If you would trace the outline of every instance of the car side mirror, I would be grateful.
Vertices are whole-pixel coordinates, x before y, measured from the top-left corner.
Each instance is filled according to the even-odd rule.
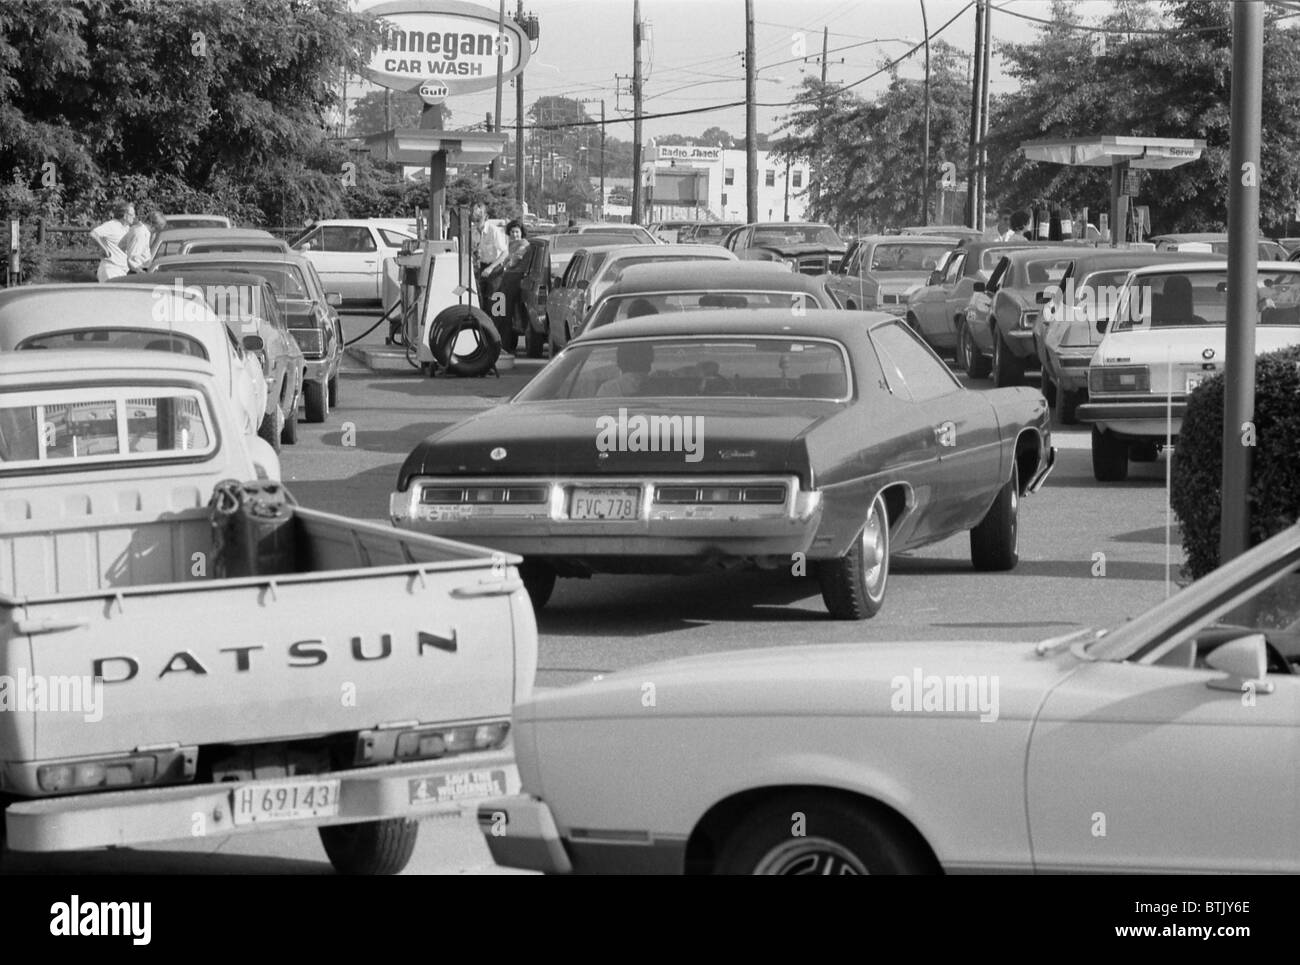
[[[1208,681],[1208,687],[1240,693],[1248,687],[1256,693],[1272,693],[1273,684],[1265,680],[1267,673],[1267,653],[1266,640],[1263,634],[1255,633],[1232,640],[1214,649],[1206,659],[1206,664],[1213,669],[1225,672],[1229,676]]]
[[[972,285],[973,292],[977,293],[981,293],[985,292],[986,288],[985,282],[981,281],[975,281]]]
[[[1103,317],[1104,318],[1098,318],[1095,324],[1096,331],[1100,334],[1105,335],[1107,328],[1107,319]]]
[[[242,339],[242,345],[246,351],[255,352],[263,352],[265,347],[263,338],[259,335],[245,335]]]
[[[326,292],[326,303],[333,307],[338,307],[342,305],[343,301],[341,293],[337,292]]]

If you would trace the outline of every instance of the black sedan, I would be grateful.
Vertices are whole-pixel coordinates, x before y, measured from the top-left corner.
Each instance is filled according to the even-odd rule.
[[[877,312],[815,311],[794,319],[788,309],[684,312],[612,323],[573,342],[511,401],[425,439],[403,463],[389,507],[394,524],[524,555],[521,572],[537,607],[546,604],[558,576],[588,576],[595,572],[687,572],[750,565],[817,574],[827,608],[835,618],[860,619],[874,615],[883,603],[891,553],[914,548],[969,530],[972,562],[981,570],[1009,570],[1017,564],[1018,500],[1042,484],[1053,463],[1047,406],[1040,392],[1026,387],[976,393],[967,391],[903,320]]]

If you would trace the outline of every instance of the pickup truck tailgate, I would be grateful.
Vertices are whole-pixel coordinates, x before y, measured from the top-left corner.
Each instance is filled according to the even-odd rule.
[[[0,715],[0,741],[11,759],[39,760],[63,756],[75,747],[78,757],[172,743],[184,746],[277,740],[365,729],[393,723],[507,718],[516,697],[516,645],[532,646],[532,628],[514,625],[533,618],[515,569],[484,554],[476,559],[156,585],[11,601],[0,609],[0,640],[6,640],[6,673],[24,672],[47,681],[103,675],[102,705],[83,713],[24,710]]]

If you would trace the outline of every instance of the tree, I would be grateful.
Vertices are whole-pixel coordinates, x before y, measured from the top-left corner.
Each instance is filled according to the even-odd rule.
[[[381,90],[369,92],[357,100],[350,113],[351,127],[349,133],[356,138],[377,134],[392,128],[416,128],[420,126],[425,104],[419,95],[411,92]],[[450,125],[451,112],[444,103],[434,107],[441,113],[441,123],[444,128]]]
[[[1203,158],[1168,171],[1143,171],[1137,202],[1151,205],[1154,231],[1220,230],[1227,221],[1231,47],[1230,12],[1226,5],[1187,2],[1165,3],[1159,12],[1137,3],[1123,2],[1101,23],[1106,33],[1069,29],[1062,24],[1082,23],[1074,4],[1056,1],[1050,19],[1032,43],[1004,45],[1001,50],[1010,74],[1021,82],[1018,90],[996,99],[990,115],[990,194],[995,203],[1022,206],[1041,198],[1095,210],[1109,209],[1109,170],[1027,162],[1017,151],[1023,140],[1114,134],[1205,139]],[[1300,32],[1285,22],[1265,26],[1260,191],[1261,223],[1283,226],[1300,197],[1300,171],[1293,162],[1300,149]]]
[[[731,149],[735,146],[733,136],[719,127],[714,126],[705,130],[697,140],[697,144],[714,147],[720,146],[726,149]]]

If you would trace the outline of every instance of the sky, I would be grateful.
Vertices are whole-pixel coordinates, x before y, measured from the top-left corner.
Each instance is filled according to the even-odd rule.
[[[848,84],[879,70],[884,62],[901,56],[924,37],[921,0],[754,0],[759,132],[775,134],[805,76],[819,74],[823,27],[829,29],[828,82]],[[739,54],[745,47],[745,0],[641,0],[641,18],[650,26],[643,48],[644,114],[689,110],[745,99],[744,71]],[[630,80],[617,85],[615,74],[631,75],[633,67],[633,0],[530,0],[524,9],[539,18],[540,36],[524,72],[525,108],[541,95],[605,99],[608,135],[632,140]],[[996,43],[1031,41],[1040,25],[1023,17],[1048,18],[1051,12],[1050,0],[994,0],[992,25],[995,48],[990,90],[995,94],[1012,83],[1000,69]],[[969,53],[974,47],[974,7],[968,0],[923,0],[930,33]],[[715,125],[742,139],[745,128],[744,106],[643,122],[643,138],[671,134],[697,136]],[[452,129],[479,123],[494,109],[495,93],[491,90],[449,98]],[[1108,0],[1085,0],[1077,6],[1080,17],[1090,23],[1109,10]],[[899,68],[903,76],[923,76],[923,53],[920,49]],[[513,128],[515,93],[508,85],[503,95],[503,122]],[[868,96],[883,89],[888,79],[883,75],[854,89]],[[349,85],[350,99],[376,87]],[[496,13],[497,5],[488,0],[475,3]],[[600,104],[587,105],[594,120],[599,118]],[[506,0],[507,17],[516,9],[516,0]],[[801,36],[807,59],[796,56]]]

